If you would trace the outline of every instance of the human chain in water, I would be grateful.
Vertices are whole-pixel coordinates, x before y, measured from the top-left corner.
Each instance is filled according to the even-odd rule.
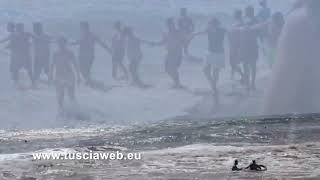
[[[259,12],[255,13],[255,8],[249,5],[243,9],[234,9],[231,26],[227,27],[220,17],[212,17],[204,29],[198,28],[197,23],[189,13],[187,8],[180,8],[180,17],[172,17],[165,20],[165,31],[159,41],[155,39],[148,39],[135,33],[135,28],[120,21],[115,21],[111,28],[113,32],[111,40],[107,40],[101,35],[92,31],[92,24],[88,21],[79,22],[80,36],[76,41],[66,36],[52,36],[46,32],[46,28],[42,22],[33,22],[33,32],[26,32],[24,23],[7,22],[7,28],[8,36],[2,39],[0,43],[6,43],[5,47],[9,52],[10,66],[9,71],[17,89],[34,89],[40,84],[40,77],[43,72],[48,77],[48,84],[55,85],[59,110],[64,110],[64,97],[65,91],[72,101],[77,102],[77,90],[80,84],[96,89],[107,91],[106,85],[92,78],[92,70],[96,57],[96,45],[100,46],[111,59],[112,77],[116,82],[128,81],[134,86],[142,89],[153,88],[152,84],[144,83],[144,76],[140,75],[141,64],[144,60],[145,49],[143,45],[150,46],[152,50],[158,51],[157,47],[164,46],[164,68],[165,72],[173,83],[172,88],[178,90],[188,90],[188,80],[180,77],[182,64],[194,58],[191,43],[197,40],[200,35],[206,36],[207,52],[203,69],[203,76],[208,82],[215,106],[220,107],[222,95],[219,85],[223,83],[221,79],[221,73],[229,64],[231,71],[231,79],[243,87],[248,95],[257,90],[257,76],[258,72],[257,63],[259,58],[264,58],[273,72],[270,86],[267,90],[268,97],[265,103],[265,114],[296,112],[311,112],[319,108],[318,104],[310,99],[317,89],[315,77],[317,71],[312,68],[317,67],[314,60],[317,54],[307,53],[306,47],[310,46],[309,50],[314,48],[313,52],[317,52],[317,44],[312,37],[317,37],[313,27],[319,25],[315,21],[318,17],[315,9],[318,1],[298,1],[291,12],[308,11],[306,18],[312,22],[304,26],[309,34],[309,39],[305,38],[306,34],[302,32],[300,40],[307,46],[301,47],[295,47],[299,38],[290,34],[292,28],[295,24],[290,21],[285,23],[285,15],[281,12],[272,12],[266,0],[261,0]],[[30,81],[30,87],[22,86],[19,73],[23,68],[26,72]],[[299,74],[302,66],[310,70],[307,72]],[[276,104],[284,104],[284,108],[274,108]],[[52,52],[52,45],[57,47],[56,52]],[[73,47],[77,47],[77,56],[73,51]],[[295,87],[306,88],[309,90],[300,90]],[[128,67],[125,62],[126,57],[129,62]],[[304,106],[294,107],[304,102]],[[282,101],[276,103],[277,99]],[[311,63],[304,63],[306,60]],[[287,60],[290,56],[291,61]]]

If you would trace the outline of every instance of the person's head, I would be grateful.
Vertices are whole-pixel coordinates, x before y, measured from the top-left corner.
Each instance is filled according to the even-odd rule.
[[[234,19],[238,21],[238,20],[242,20],[242,15],[243,17],[242,12],[240,9],[236,9],[234,12],[233,17]]]
[[[256,164],[256,161],[254,160],[253,159],[252,164]]]
[[[184,17],[187,16],[187,12],[188,14],[187,9],[188,8],[181,8],[180,11],[180,15]]]
[[[174,31],[176,29],[174,19],[173,18],[169,18],[166,20],[166,24],[169,31]]]
[[[33,30],[35,34],[41,34],[43,32],[43,28],[42,23],[38,22],[34,23],[33,24]]]
[[[267,1],[268,0],[260,0],[259,5],[264,8],[266,8],[268,6]]]
[[[89,22],[85,21],[81,21],[83,22],[80,22],[80,28],[82,33],[85,34],[89,33],[90,31],[90,27]]]
[[[279,27],[283,27],[283,26],[285,23],[284,17],[282,13],[281,12],[277,12],[273,14],[272,17],[272,24],[275,26]]]
[[[128,36],[126,37],[132,38],[134,35],[134,31],[132,27],[128,26],[124,28],[125,34]]]
[[[220,26],[221,24],[221,23],[218,18],[214,17],[209,21],[208,27],[210,28],[208,29],[214,29]]]
[[[16,27],[16,31],[19,33],[25,32],[24,31],[24,24],[22,23],[17,23]]]
[[[66,38],[64,36],[60,36],[57,41],[58,47],[60,50],[63,50],[67,48],[67,43],[68,43]]]
[[[238,164],[238,160],[235,160],[234,163],[235,166],[239,165]]]
[[[248,18],[253,18],[255,15],[254,7],[253,6],[249,6],[245,8],[245,16]]]
[[[7,32],[11,33],[15,31],[15,24],[12,22],[8,22],[7,25]]]
[[[115,21],[113,26],[115,30],[120,32],[122,30],[122,26],[121,21],[116,21],[116,23]]]

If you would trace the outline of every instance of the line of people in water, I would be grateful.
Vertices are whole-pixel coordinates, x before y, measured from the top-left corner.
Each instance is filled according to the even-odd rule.
[[[207,36],[208,42],[208,52],[204,68],[204,73],[217,100],[219,98],[217,84],[219,80],[220,71],[225,67],[225,59],[229,60],[232,71],[232,76],[238,74],[241,78],[241,83],[250,91],[255,89],[256,67],[259,56],[259,44],[261,44],[262,51],[270,60],[270,65],[274,61],[277,48],[277,43],[284,21],[283,15],[279,12],[272,14],[266,0],[260,1],[261,9],[257,16],[252,6],[246,7],[243,14],[241,10],[235,10],[233,17],[233,25],[228,29],[224,27],[218,18],[214,17],[209,21],[206,29],[196,32],[194,23],[191,17],[189,16],[186,8],[180,9],[180,16],[176,22],[174,18],[168,18],[166,21],[167,30],[160,41],[150,41],[144,40],[136,35],[133,28],[128,26],[124,26],[120,21],[115,22],[113,26],[115,31],[110,44],[103,41],[101,37],[92,32],[88,22],[81,22],[80,27],[81,35],[78,41],[70,42],[64,37],[55,38],[49,35],[44,31],[43,24],[39,22],[33,24],[33,33],[26,32],[23,23],[16,23],[11,22],[7,24],[8,37],[4,38],[0,43],[7,43],[6,47],[10,52],[10,71],[14,82],[18,84],[20,70],[25,68],[33,86],[37,85],[42,71],[48,76],[49,82],[54,82],[57,92],[59,108],[63,110],[64,93],[67,92],[72,100],[75,100],[75,92],[76,82],[83,78],[87,86],[93,86],[94,81],[91,77],[91,72],[95,57],[95,48],[97,44],[107,51],[111,56],[112,64],[112,76],[115,80],[124,79],[131,77],[133,84],[139,87],[148,87],[141,79],[138,72],[140,63],[143,58],[142,44],[146,44],[152,47],[160,46],[164,46],[166,51],[165,64],[165,71],[173,81],[173,88],[183,88],[184,86],[181,82],[179,72],[180,67],[184,57],[190,57],[189,47],[192,40],[198,36],[203,35]],[[70,50],[70,46],[78,46],[78,54],[77,59],[74,53]],[[57,44],[58,49],[51,54],[50,48],[53,43]],[[126,56],[130,63],[128,68],[123,64]],[[33,58],[31,52],[33,49]]]

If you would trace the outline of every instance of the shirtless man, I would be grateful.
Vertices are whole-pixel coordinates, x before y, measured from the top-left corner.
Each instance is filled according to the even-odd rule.
[[[6,50],[7,48],[10,52],[10,71],[12,80],[16,83],[17,79],[15,77],[15,73],[14,75],[16,61],[17,61],[16,57],[17,51],[16,53],[16,48],[14,48],[15,40],[15,35],[16,27],[15,23],[11,22],[10,21],[7,25],[7,31],[9,34],[9,35],[0,41],[0,43],[3,43],[8,42],[7,46],[6,44]]]
[[[50,46],[51,40],[50,36],[43,32],[43,24],[38,22],[33,24],[33,33],[34,31],[33,38],[33,46],[34,56],[33,77],[35,82],[39,80],[42,71],[49,77],[50,56]]]
[[[79,58],[80,71],[87,85],[90,85],[92,81],[91,76],[91,70],[94,62],[95,56],[95,48],[96,44],[98,44],[109,52],[111,52],[111,49],[100,39],[90,30],[90,26],[88,22],[82,22],[80,23],[81,35],[80,40],[71,44],[75,44],[79,45],[78,60]]]
[[[244,169],[248,169],[252,171],[266,171],[267,170],[266,166],[262,165],[258,165],[254,159],[251,164],[247,167]]]
[[[125,30],[127,38],[126,46],[127,52],[127,58],[128,58],[130,62],[129,66],[129,70],[131,74],[132,78],[133,84],[139,87],[146,87],[147,85],[142,82],[139,75],[138,71],[140,63],[143,57],[143,54],[141,49],[141,45],[144,44],[152,44],[139,38],[135,35],[134,31],[131,27],[127,27]]]
[[[183,88],[183,87],[180,80],[179,69],[182,63],[183,53],[184,41],[184,37],[176,27],[173,17],[166,20],[167,29],[168,27],[168,32],[164,33],[162,41],[158,43],[155,43],[155,45],[164,45],[165,47],[167,52],[165,62],[165,70],[170,77],[173,81],[174,83],[173,88]]]
[[[187,9],[185,8],[181,8],[180,11],[180,17],[178,20],[178,28],[179,30],[182,34],[184,38],[184,45],[183,49],[184,51],[184,55],[187,57],[189,57],[189,52],[190,38],[195,29],[193,21],[188,15]]]
[[[241,28],[240,43],[241,43],[240,50],[240,57],[244,67],[244,80],[245,84],[247,87],[248,91],[253,90],[255,89],[256,71],[257,61],[259,56],[258,39],[258,35],[252,32],[250,28],[258,23],[257,19],[255,18],[254,9],[252,6],[248,6],[245,10],[245,13],[244,28]]]
[[[14,42],[12,45],[13,50],[16,57],[14,58],[15,60],[13,64],[13,79],[17,82],[18,80],[19,72],[23,67],[27,72],[31,81],[32,85],[34,85],[34,81],[32,71],[32,66],[31,47],[31,43],[32,35],[24,30],[24,24],[19,22],[16,26],[16,31],[14,37]]]
[[[239,74],[243,80],[243,73],[240,66],[241,62],[240,57],[240,45],[241,47],[240,38],[240,29],[238,29],[244,25],[244,24],[242,16],[242,11],[240,10],[235,10],[234,15],[233,14],[234,21],[228,33],[229,47],[229,60],[231,68],[231,76],[233,79],[235,72]]]
[[[302,4],[292,12],[286,21],[279,42],[279,48],[276,63],[272,75],[271,83],[267,92],[264,105],[264,115],[275,115],[293,113],[318,113],[320,110],[320,98],[319,94],[320,90],[320,84],[318,83],[320,75],[319,67],[320,67],[319,59],[320,55],[320,43],[319,39],[320,35],[320,25],[319,21],[320,17],[320,0],[299,0]]]
[[[270,19],[271,15],[271,10],[268,6],[267,0],[260,0],[259,5],[260,3],[260,9],[256,17],[259,22],[260,23],[264,23],[266,22]],[[262,31],[260,35],[259,33],[259,40],[261,49],[264,56],[268,58],[268,54],[270,50],[268,46],[268,43],[266,42],[267,34],[266,34],[263,32]]]
[[[75,103],[76,102],[75,93],[76,84],[76,80],[80,81],[80,74],[79,69],[74,53],[70,50],[68,49],[67,45],[67,41],[64,37],[60,37],[58,40],[58,50],[53,54],[53,58],[52,62],[50,66],[50,82],[53,81],[55,85],[56,89],[56,93],[59,111],[59,113],[62,113],[64,109],[64,98],[65,92],[66,90],[71,101]]]
[[[206,34],[208,39],[208,53],[207,60],[204,67],[204,72],[205,76],[209,82],[212,89],[216,97],[216,101],[218,104],[218,95],[217,84],[219,80],[220,72],[225,66],[225,41],[226,29],[222,27],[220,22],[217,18],[213,18],[208,24],[208,25],[207,29],[203,32],[197,33],[198,34]]]
[[[112,56],[112,76],[116,81],[118,78],[118,70],[122,70],[124,75],[123,79],[128,79],[128,72],[124,64],[123,63],[125,56],[125,33],[120,21],[118,21],[114,23],[114,25],[115,33],[112,38],[111,52]]]

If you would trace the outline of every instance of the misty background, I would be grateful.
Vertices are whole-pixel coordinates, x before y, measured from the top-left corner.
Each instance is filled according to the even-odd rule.
[[[35,90],[17,91],[12,84],[8,70],[9,64],[9,57],[4,44],[0,45],[0,106],[1,128],[7,129],[26,128],[50,128],[67,126],[71,127],[84,126],[95,124],[130,124],[154,122],[179,116],[204,117],[216,118],[221,117],[236,117],[261,115],[263,96],[272,70],[268,66],[264,59],[260,58],[258,62],[257,83],[257,90],[248,97],[244,95],[246,89],[230,78],[230,68],[227,61],[227,67],[223,70],[218,87],[222,93],[221,101],[222,105],[218,110],[214,105],[210,92],[210,88],[202,72],[203,62],[207,52],[207,37],[203,36],[193,40],[189,52],[200,60],[195,62],[184,61],[180,71],[182,83],[187,86],[187,90],[177,90],[170,88],[171,81],[163,69],[165,51],[164,47],[154,47],[142,46],[144,57],[141,63],[140,73],[143,81],[153,87],[146,89],[140,89],[132,86],[126,81],[114,81],[111,76],[111,56],[98,46],[92,72],[93,78],[104,83],[111,89],[107,92],[101,92],[82,85],[77,90],[77,95],[80,106],[74,112],[80,118],[72,118],[62,121],[56,119],[57,109],[54,88],[43,83]],[[69,40],[76,40],[80,37],[79,26],[79,21],[90,21],[91,31],[95,33],[109,45],[114,32],[112,25],[114,21],[121,20],[124,24],[133,26],[138,37],[152,41],[159,41],[165,29],[165,19],[169,17],[179,17],[179,8],[186,7],[195,24],[196,32],[204,30],[208,21],[215,15],[221,20],[224,27],[229,28],[232,21],[232,12],[237,8],[244,9],[248,4],[258,8],[258,2],[254,0],[111,0],[104,1],[100,0],[79,0],[75,1],[57,0],[1,0],[0,5],[0,37],[7,37],[6,26],[7,21],[21,22],[25,23],[27,33],[32,31],[32,23],[38,21],[43,22],[45,32],[53,36],[65,35]],[[290,9],[293,0],[270,0],[269,5],[273,12],[280,11],[286,14]],[[19,76],[28,81],[23,71]],[[77,54],[77,48],[73,48],[75,54]],[[54,44],[52,51],[56,49]]]

